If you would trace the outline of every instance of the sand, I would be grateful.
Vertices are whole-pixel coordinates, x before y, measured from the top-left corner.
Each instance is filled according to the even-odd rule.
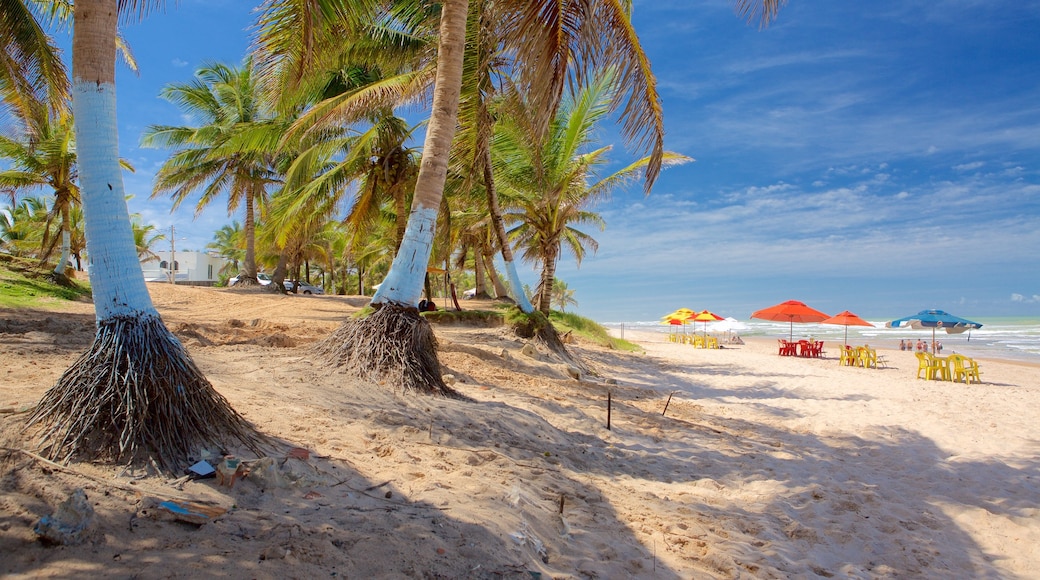
[[[155,305],[212,383],[245,417],[285,446],[229,489],[210,479],[177,482],[148,470],[78,463],[60,470],[19,451],[32,449],[19,436],[24,413],[88,345],[93,333],[93,306],[82,303],[26,312],[0,310],[0,576],[15,578],[86,577],[177,578],[215,576],[250,578],[1040,578],[1039,367],[983,360],[981,386],[917,380],[913,354],[884,350],[889,366],[880,370],[839,367],[835,352],[820,360],[777,357],[773,339],[715,351],[668,343],[663,335],[625,333],[645,348],[643,353],[621,353],[582,343],[570,345],[599,375],[574,381],[553,357],[523,355],[524,342],[500,328],[436,327],[442,363],[468,402],[402,394],[390,385],[367,384],[322,367],[310,349],[366,301],[359,297],[254,295],[229,290],[151,285]],[[80,545],[47,546],[36,540],[32,525],[81,487],[95,510],[95,523]],[[206,502],[228,511],[200,525],[158,518],[160,500]],[[606,426],[608,392],[612,401],[610,431]]]

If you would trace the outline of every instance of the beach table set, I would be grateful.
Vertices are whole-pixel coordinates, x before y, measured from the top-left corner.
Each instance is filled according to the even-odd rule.
[[[877,353],[876,350],[866,345],[856,347],[846,344],[840,355],[839,362],[840,366],[857,366],[861,368],[887,368],[887,361],[884,356]]]
[[[937,356],[927,352],[915,352],[919,362],[917,379],[938,380],[969,383],[981,383],[981,373],[978,363],[973,359],[956,353],[946,356]]]
[[[823,349],[824,341],[807,340],[791,341],[782,339],[778,339],[779,350],[778,354],[781,356],[796,356],[806,358],[823,358],[825,354]]]

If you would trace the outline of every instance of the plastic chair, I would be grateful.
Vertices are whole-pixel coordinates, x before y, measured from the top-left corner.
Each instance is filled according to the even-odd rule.
[[[955,353],[948,356],[947,358],[949,362],[953,367],[951,372],[953,381],[968,383],[973,382],[981,383],[978,363],[972,359]]]
[[[952,380],[956,382],[967,382],[964,362],[965,356],[954,353],[948,356],[947,359],[952,368],[951,370]]]
[[[920,379],[923,371],[924,373],[924,378],[928,380],[935,380],[937,377],[947,381],[949,374],[946,366],[943,362],[938,360],[932,354],[918,350],[915,354],[919,360],[919,364],[917,378]]]
[[[857,359],[857,354],[850,346],[846,345],[844,349],[841,351],[839,364],[842,366],[855,366]]]
[[[927,352],[923,352],[923,354],[929,362],[930,376],[928,378],[931,380],[937,378],[946,381],[950,380],[950,373],[948,364],[948,360],[944,357],[937,357]]]
[[[965,382],[968,383],[975,382],[981,384],[980,368],[977,362],[973,359],[965,357],[964,361],[965,367]]]
[[[930,362],[922,351],[917,351],[915,354],[919,361],[919,365],[917,374],[917,378],[921,379],[922,372],[926,374],[924,378],[929,379],[933,378],[930,371],[931,367]]]
[[[875,350],[865,346],[860,348],[860,360],[862,368],[877,368],[877,354]]]

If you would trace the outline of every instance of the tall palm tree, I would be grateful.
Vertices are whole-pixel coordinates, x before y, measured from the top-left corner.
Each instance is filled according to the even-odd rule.
[[[56,114],[68,110],[69,82],[66,68],[60,57],[60,51],[46,31],[47,24],[68,21],[70,7],[69,3],[35,0],[0,0],[0,43],[4,47],[0,53],[0,96],[7,105],[21,116],[32,116],[31,110],[41,101]]]
[[[52,190],[53,200],[41,244],[40,262],[45,262],[49,259],[57,242],[61,241],[61,255],[54,270],[55,277],[63,280],[71,246],[70,213],[72,206],[79,203],[75,145],[73,135],[73,121],[69,111],[51,112],[41,103],[27,108],[28,116],[22,116],[23,111],[18,114],[24,129],[19,139],[0,135],[0,157],[10,160],[11,167],[0,172],[0,187],[10,188],[16,192],[44,188]],[[57,222],[60,235],[51,236],[51,225]]]
[[[156,243],[162,240],[166,239],[165,234],[156,231],[156,227],[152,224],[145,224],[139,214],[133,214],[131,217],[131,224],[136,249],[139,260],[143,262],[153,259],[157,259],[158,255],[150,248]]]
[[[578,303],[574,296],[575,290],[568,287],[567,283],[559,279],[555,279],[553,284],[552,293],[552,302],[561,312],[565,312],[566,306],[577,306]]]
[[[372,322],[353,333],[347,332],[334,338],[353,343],[345,349],[351,367],[368,373],[373,361],[358,359],[358,353],[377,351],[361,347],[374,336],[385,344],[407,336],[410,342],[393,347],[398,352],[408,351],[401,360],[418,362],[418,369],[406,383],[423,391],[448,392],[439,376],[435,354],[416,352],[425,349],[432,350],[432,342],[414,340],[415,332],[380,332],[405,325],[421,295],[447,172],[448,154],[455,131],[462,81],[469,0],[447,0],[440,3],[440,24],[432,112],[404,241],[396,255],[390,271],[373,298],[372,304],[381,310],[361,323]],[[607,63],[618,63],[624,69],[649,71],[649,64],[641,50],[633,50],[635,35],[627,15],[632,3],[628,0],[567,1],[551,0],[506,0],[496,5],[502,7],[502,21],[513,24],[505,45],[518,55],[513,67],[523,74],[518,80],[543,122],[534,126],[547,126],[571,71],[582,81],[585,73]],[[624,136],[652,150],[644,168],[648,192],[663,160],[663,124],[660,120],[661,107],[651,87],[649,75],[621,75],[621,85],[614,104],[621,109]],[[310,19],[297,19],[298,29],[306,34],[289,45],[294,71],[306,70],[307,48],[322,37],[312,31],[328,29],[314,25],[323,13],[314,8]],[[770,18],[785,0],[761,0],[763,20]],[[757,0],[737,0],[738,9],[751,16],[759,12]],[[283,22],[287,19],[267,18],[266,23]],[[273,4],[292,4],[271,0]],[[416,316],[412,322],[423,324]]]
[[[236,440],[260,452],[260,436],[206,380],[185,349],[163,323],[148,294],[134,242],[118,156],[115,90],[116,29],[120,8],[143,16],[149,5],[128,0],[78,0],[73,23],[73,72],[72,95],[82,203],[91,262],[90,274],[98,328],[91,346],[43,397],[27,422],[38,436],[42,452],[53,459],[66,461],[81,457],[140,462],[152,458],[171,472],[184,468],[183,460],[202,446],[226,444]]]
[[[563,249],[569,250],[580,263],[588,247],[594,251],[598,245],[592,237],[576,228],[575,224],[589,224],[604,229],[601,217],[588,209],[596,202],[604,198],[614,189],[637,177],[652,160],[645,157],[605,177],[598,177],[595,170],[606,163],[610,146],[592,149],[596,124],[608,115],[615,90],[614,71],[608,68],[564,104],[539,142],[526,120],[531,116],[507,117],[499,123],[492,148],[498,180],[504,190],[508,189],[513,208],[507,210],[507,219],[518,224],[510,233],[522,249],[524,259],[541,263],[542,271],[536,295],[537,309],[549,315],[557,263]],[[662,164],[672,164],[690,161],[686,156],[663,151]]]
[[[242,227],[238,221],[234,221],[229,225],[224,225],[214,233],[214,240],[206,245],[207,249],[213,250],[227,261],[221,270],[222,274],[232,275],[239,273],[239,263],[244,259],[244,244]]]
[[[38,256],[48,211],[49,202],[46,197],[24,197],[19,202],[0,210],[0,249],[15,256],[24,257],[34,257]]]
[[[199,188],[202,192],[195,207],[196,217],[218,196],[226,193],[229,216],[244,205],[244,233],[246,244],[242,275],[239,283],[256,283],[256,211],[267,203],[268,187],[280,180],[274,168],[275,159],[274,150],[254,146],[256,135],[270,132],[274,117],[261,104],[251,65],[248,61],[243,67],[214,64],[199,68],[192,83],[168,85],[160,95],[179,106],[183,112],[199,120],[199,126],[149,126],[142,138],[142,145],[178,148],[157,172],[152,198],[168,192],[172,197],[174,210]]]

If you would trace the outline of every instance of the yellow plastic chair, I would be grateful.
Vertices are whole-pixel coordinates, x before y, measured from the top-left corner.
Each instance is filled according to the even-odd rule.
[[[925,357],[928,359],[931,371],[931,375],[928,379],[933,379],[938,378],[945,381],[951,380],[950,376],[950,372],[948,364],[948,359],[944,357],[937,357],[930,353],[924,352]]]
[[[948,356],[947,359],[951,367],[951,380],[958,382],[963,382],[967,383],[967,375],[964,362],[966,357],[955,353]]]
[[[847,346],[841,350],[839,365],[844,366],[854,366],[857,361],[857,353],[851,349],[851,347]]]
[[[860,350],[861,364],[864,368],[877,368],[877,355],[876,350],[865,346]]]
[[[920,379],[922,378],[922,373],[924,373],[927,380],[932,378],[930,371],[931,366],[929,361],[923,352],[917,351],[915,354],[919,361],[919,365],[917,374],[917,378]]]
[[[705,348],[705,342],[703,337],[698,335],[694,337],[692,343],[695,348]]]
[[[948,358],[953,367],[952,372],[952,380],[967,383],[981,383],[980,371],[978,363],[973,359],[957,354],[951,354]]]
[[[717,337],[707,337],[707,348],[715,349],[719,349],[719,342]]]
[[[942,361],[938,360],[932,355],[926,352],[916,352],[915,354],[919,360],[919,365],[917,377],[919,380],[923,371],[926,380],[934,380],[937,378],[944,380],[948,380],[949,373],[947,367]]]

